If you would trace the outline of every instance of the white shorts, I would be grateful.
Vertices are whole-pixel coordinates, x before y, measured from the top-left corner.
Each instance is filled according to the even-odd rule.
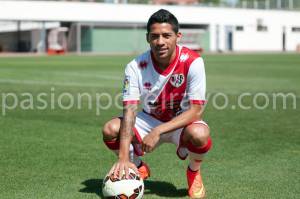
[[[141,144],[143,139],[147,134],[151,132],[152,129],[159,125],[163,123],[150,115],[144,112],[139,112],[137,115],[135,125],[133,130],[137,139],[139,143],[135,143],[133,144],[134,148],[134,151],[136,155],[141,156],[145,154],[142,150],[142,146]],[[184,147],[179,147],[181,146],[180,142],[182,133],[184,128],[180,128],[172,132],[166,133],[161,135],[158,144],[155,146],[157,147],[163,143],[172,143],[176,145],[177,147],[177,154],[180,159],[185,159],[187,155],[187,149]],[[192,123],[200,123],[205,125],[208,126],[205,122],[201,120]],[[186,150],[186,154],[185,156],[185,152]]]

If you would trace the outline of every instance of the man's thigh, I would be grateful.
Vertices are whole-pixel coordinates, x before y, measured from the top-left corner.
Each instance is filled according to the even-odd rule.
[[[148,114],[143,112],[139,112],[136,118],[136,122],[133,131],[134,131],[137,142],[133,143],[134,149],[136,154],[140,156],[144,155],[144,153],[141,149],[141,144],[144,137],[151,132],[151,130],[161,124],[163,123],[160,121]],[[179,150],[181,150],[185,151],[184,154],[187,150],[183,142],[183,135],[184,128],[180,128],[171,132],[161,135],[160,139],[156,147],[160,146],[163,143],[171,143],[176,145],[176,151],[179,158],[183,159],[186,158],[179,155]],[[200,124],[207,125],[204,121],[200,120],[202,121],[196,121],[192,123],[194,124]]]
[[[143,112],[139,112],[136,118],[136,124],[135,122],[134,132],[139,143],[141,143],[144,137],[151,132],[152,129],[163,123],[163,122],[160,121],[148,114]],[[156,147],[163,143],[172,143],[178,145],[181,132],[182,132],[183,128],[180,128],[171,132],[161,135],[160,139]]]

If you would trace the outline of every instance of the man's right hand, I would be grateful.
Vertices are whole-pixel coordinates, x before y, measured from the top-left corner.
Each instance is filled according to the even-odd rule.
[[[122,177],[123,171],[125,171],[125,178],[128,179],[129,177],[129,168],[133,169],[135,172],[135,173],[139,174],[139,172],[137,168],[133,163],[128,160],[120,160],[114,164],[111,169],[109,173],[109,175],[114,174],[114,178],[118,178],[121,179]]]

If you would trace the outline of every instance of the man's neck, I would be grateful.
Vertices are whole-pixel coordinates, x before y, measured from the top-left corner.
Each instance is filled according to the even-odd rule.
[[[156,62],[158,67],[162,70],[164,70],[173,62],[176,57],[176,49],[171,56],[170,58],[167,58],[163,60],[161,60],[157,61],[159,60],[155,58],[155,62]]]

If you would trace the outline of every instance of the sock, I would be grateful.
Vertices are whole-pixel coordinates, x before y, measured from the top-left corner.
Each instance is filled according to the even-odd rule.
[[[189,151],[189,157],[190,161],[189,166],[190,170],[194,171],[198,171],[200,169],[200,165],[206,153],[208,152],[212,145],[211,139],[209,138],[207,142],[204,146],[199,147],[195,146],[190,142],[188,143],[187,147]]]
[[[134,163],[136,167],[140,166],[142,162],[140,158],[139,159],[139,155],[138,157],[134,152],[134,149],[132,144],[130,144],[130,149],[129,153],[130,161]]]
[[[141,160],[140,163],[137,167],[139,169],[143,164],[143,162]]]
[[[190,161],[189,166],[188,166],[190,170],[195,172],[199,170],[200,169],[200,165],[202,160],[198,161],[200,160],[196,160],[190,157]]]

